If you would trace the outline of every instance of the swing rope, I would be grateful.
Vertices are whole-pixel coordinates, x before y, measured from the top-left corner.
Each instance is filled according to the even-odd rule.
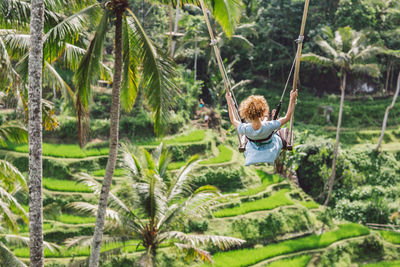
[[[225,91],[231,94],[234,107],[235,107],[234,112],[235,119],[242,121],[238,110],[239,108],[236,98],[234,95],[233,91],[231,89],[231,84],[224,65],[217,45],[217,41],[215,38],[207,13],[208,13],[203,0],[199,0],[201,7],[206,23],[211,40],[210,44],[213,48],[217,61],[220,72],[223,79]],[[245,136],[238,133],[237,129],[236,128],[236,133],[238,137],[239,141],[239,151],[244,151],[245,145]]]
[[[277,119],[282,103],[284,97],[291,77],[294,69],[294,75],[293,80],[292,91],[296,91],[299,79],[300,63],[301,59],[302,49],[304,38],[304,34],[309,5],[310,0],[305,0],[304,8],[299,37],[295,41],[297,44],[297,51],[287,80],[273,119]],[[211,40],[210,44],[213,48],[217,61],[220,72],[223,79],[225,90],[226,92],[231,94],[234,107],[235,107],[234,112],[235,119],[242,121],[239,112],[239,107],[235,96],[232,90],[231,84],[224,65],[217,44],[208,16],[208,13],[203,0],[199,0],[201,7],[206,23]],[[287,149],[291,150],[293,146],[293,132],[294,112],[290,119],[290,125],[288,133],[288,137],[289,139]],[[244,152],[246,143],[247,141],[245,136],[239,134],[237,130],[236,131],[239,141],[239,151]]]

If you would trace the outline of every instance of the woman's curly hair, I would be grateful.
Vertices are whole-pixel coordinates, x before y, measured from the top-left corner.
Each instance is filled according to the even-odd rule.
[[[266,116],[269,112],[269,108],[268,104],[266,100],[263,96],[259,95],[251,95],[240,104],[240,116],[245,118],[247,121],[251,121],[258,118],[262,118]]]

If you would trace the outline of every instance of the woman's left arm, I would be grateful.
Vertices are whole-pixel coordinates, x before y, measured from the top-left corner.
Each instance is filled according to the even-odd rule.
[[[240,124],[241,122],[236,119],[235,119],[233,111],[232,102],[232,97],[230,93],[226,93],[226,98],[228,106],[229,115],[231,123],[237,128]]]

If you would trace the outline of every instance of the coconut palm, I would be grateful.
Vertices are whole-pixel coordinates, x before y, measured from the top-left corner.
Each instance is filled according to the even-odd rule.
[[[135,239],[141,241],[137,244],[146,247],[140,262],[145,266],[156,266],[155,260],[160,244],[171,244],[190,256],[196,257],[212,263],[211,255],[200,247],[208,244],[224,249],[242,244],[246,241],[231,237],[195,234],[188,234],[180,231],[179,226],[188,219],[203,218],[208,214],[210,206],[217,203],[222,196],[214,186],[205,186],[193,189],[191,172],[196,166],[198,156],[191,157],[175,176],[167,175],[167,167],[170,162],[170,155],[161,143],[152,156],[148,151],[143,150],[143,159],[136,158],[137,151],[133,152],[124,145],[122,160],[122,164],[125,168],[128,181],[123,191],[124,198],[119,198],[110,192],[110,206],[108,212],[110,235],[104,238],[106,242],[125,241]],[[91,204],[82,202],[76,202],[69,205],[83,212],[96,213],[97,207]],[[81,175],[80,180],[91,186],[94,191],[99,193],[101,187],[94,179],[87,175]],[[87,244],[87,237],[79,237],[74,239],[70,239],[66,242],[68,246]]]
[[[118,136],[120,101],[125,109],[132,110],[139,88],[143,89],[143,94],[153,111],[156,133],[162,133],[162,125],[168,118],[168,109],[177,90],[172,78],[176,73],[168,57],[154,45],[146,34],[135,14],[130,10],[128,0],[101,1],[104,11],[93,38],[88,47],[86,53],[82,59],[74,77],[75,84],[78,89],[77,93],[76,104],[79,126],[78,131],[81,137],[85,135],[88,116],[88,105],[91,94],[91,84],[98,74],[100,66],[98,59],[102,57],[104,40],[112,20],[115,26],[114,69],[110,116],[110,139],[109,154],[97,212],[96,223],[89,266],[98,266],[99,257],[106,212],[107,202],[116,161],[118,146]],[[232,32],[240,14],[239,1],[224,1],[213,1],[211,7],[215,7],[216,16],[228,33]]]
[[[379,66],[373,63],[369,63],[369,60],[382,50],[374,45],[368,44],[367,38],[364,33],[355,31],[348,27],[339,28],[334,34],[328,26],[322,29],[325,39],[320,36],[316,38],[316,43],[324,55],[319,55],[312,53],[304,54],[301,60],[308,62],[324,67],[327,67],[336,70],[340,79],[340,86],[341,94],[336,135],[336,139],[333,154],[332,169],[328,184],[329,190],[324,205],[327,206],[332,193],[336,172],[336,164],[338,155],[340,130],[342,119],[343,107],[346,87],[347,75],[352,74],[359,74],[368,75],[374,77],[379,77],[380,73]]]
[[[84,45],[87,39],[85,32],[87,24],[91,21],[95,21],[99,16],[99,8],[100,4],[93,0],[84,1],[70,0],[64,1],[44,0],[44,7],[43,65],[42,78],[44,87],[52,89],[54,99],[60,89],[64,99],[75,98],[71,86],[63,79],[55,65],[59,62],[69,70],[76,71],[80,59],[85,52]],[[6,89],[11,88],[15,97],[19,98],[20,104],[27,113],[27,100],[28,68],[30,44],[29,40],[30,23],[30,4],[25,1],[17,0],[4,0],[0,5],[0,22],[2,26],[0,30],[0,53],[1,69],[0,82]],[[42,100],[43,120],[47,130],[51,130],[58,126],[50,101]],[[102,79],[109,79],[108,68],[102,65]]]

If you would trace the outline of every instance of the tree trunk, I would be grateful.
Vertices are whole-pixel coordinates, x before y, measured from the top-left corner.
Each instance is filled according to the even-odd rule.
[[[197,75],[197,68],[198,54],[197,39],[197,34],[196,32],[195,39],[195,51],[194,66],[194,80],[196,83]]]
[[[172,15],[172,5],[170,2],[169,7],[169,48],[170,56],[171,60],[173,58],[172,49],[172,32],[173,28]]]
[[[393,108],[395,104],[399,93],[400,87],[400,72],[399,72],[396,91],[393,97],[392,103],[386,108],[386,110],[383,121],[381,135],[380,135],[378,143],[375,149],[376,152],[378,152],[380,148],[384,135],[386,128],[389,111]]]
[[[387,68],[386,79],[385,83],[384,94],[388,94],[389,84],[390,77],[390,73],[392,66],[392,61],[389,60],[389,62]]]
[[[31,0],[30,42],[29,63],[29,87],[28,96],[29,118],[29,124],[28,128],[29,134],[29,226],[30,248],[30,266],[35,267],[39,267],[44,266],[43,249],[43,214],[42,191],[42,108],[41,104],[42,92],[43,39],[44,4],[43,0]]]
[[[343,75],[341,83],[341,93],[340,104],[338,120],[337,126],[336,139],[333,153],[333,157],[331,174],[329,180],[329,189],[327,197],[324,203],[324,206],[327,206],[329,202],[330,198],[332,194],[335,178],[336,172],[336,164],[338,155],[339,145],[340,132],[341,126],[343,109],[345,93],[346,81],[346,73],[347,72],[343,71]]]
[[[113,82],[111,107],[110,116],[110,136],[109,155],[107,163],[106,170],[100,195],[95,227],[89,264],[90,267],[97,267],[99,264],[100,251],[106,216],[106,212],[110,188],[115,168],[117,156],[118,148],[119,115],[120,109],[120,94],[122,74],[122,20],[123,10],[121,10],[116,12],[115,33],[115,58]]]
[[[178,30],[179,14],[179,10],[180,6],[179,7],[180,1],[177,1],[176,11],[175,18],[174,33],[173,31],[174,38],[176,34],[177,34]],[[173,57],[175,49],[176,43],[176,41],[172,41],[171,52],[171,57]]]

